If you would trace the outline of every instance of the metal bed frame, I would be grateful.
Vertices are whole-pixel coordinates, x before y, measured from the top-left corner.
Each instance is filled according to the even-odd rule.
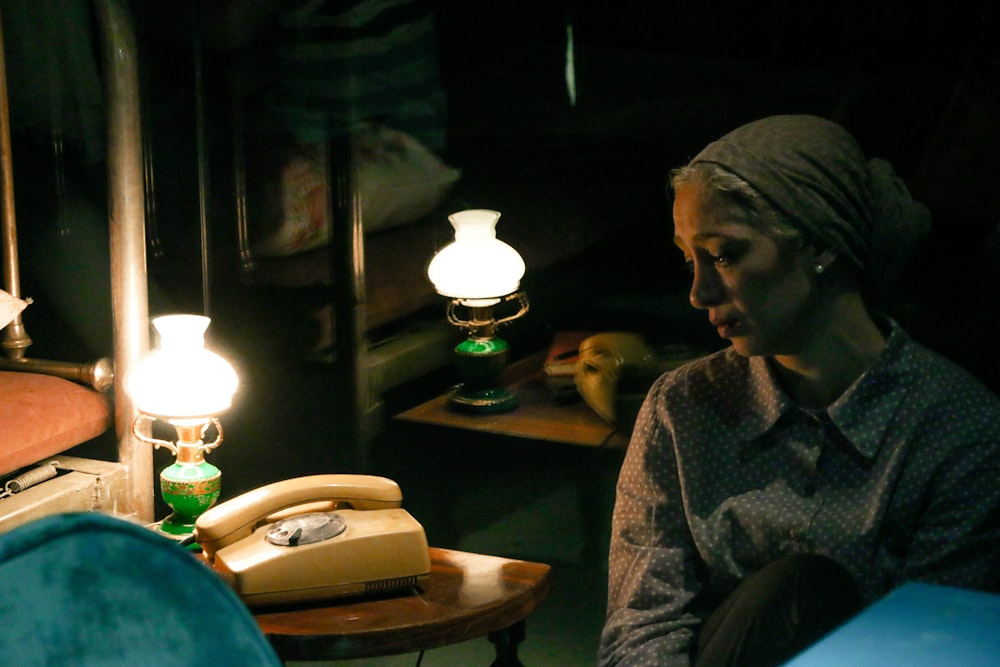
[[[146,524],[153,519],[153,478],[151,449],[131,434],[135,410],[120,381],[149,349],[143,145],[140,118],[139,87],[136,39],[131,13],[125,0],[93,0],[94,15],[100,32],[105,83],[106,135],[108,151],[108,181],[114,359],[83,363],[31,359],[26,353],[32,342],[19,315],[5,330],[0,346],[4,354],[0,361],[0,369],[55,375],[93,386],[97,391],[113,388],[118,467],[124,470],[124,484],[115,485],[115,496],[104,503],[117,514],[131,516]],[[7,100],[6,67],[0,67],[0,101],[2,105],[0,129],[0,169],[3,187],[2,230],[4,283],[6,291],[18,297],[21,293],[13,187],[10,128]],[[44,499],[27,510],[22,521],[76,506]],[[1,509],[5,518],[17,510],[11,497]],[[80,467],[102,467],[100,462],[80,461]],[[2,62],[2,38],[0,34],[0,66]]]

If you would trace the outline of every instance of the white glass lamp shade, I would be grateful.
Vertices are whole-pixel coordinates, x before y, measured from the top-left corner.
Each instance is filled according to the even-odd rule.
[[[455,241],[437,252],[428,266],[428,277],[439,294],[452,298],[465,300],[492,299],[508,295],[518,290],[525,271],[525,264],[519,253],[511,246],[496,238],[496,226],[501,214],[494,210],[475,209],[456,212],[448,217],[455,230]]]
[[[204,347],[204,334],[210,322],[209,318],[196,315],[169,315],[153,319],[153,325],[160,337],[160,347],[141,361],[129,375],[125,389],[141,413],[171,421],[203,420],[222,413],[229,408],[238,383],[236,372],[227,361]]]

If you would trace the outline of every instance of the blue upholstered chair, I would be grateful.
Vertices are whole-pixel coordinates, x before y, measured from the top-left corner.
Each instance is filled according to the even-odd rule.
[[[123,666],[190,667],[197,665],[255,667],[281,664],[245,606],[217,575],[182,548],[134,523],[95,513],[73,513],[44,518],[0,535],[0,663],[20,666]]]

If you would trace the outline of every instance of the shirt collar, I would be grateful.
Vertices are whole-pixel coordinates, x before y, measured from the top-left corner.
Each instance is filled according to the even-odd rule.
[[[884,349],[871,367],[828,408],[827,412],[839,429],[862,455],[870,459],[875,457],[882,443],[883,438],[895,416],[903,404],[912,385],[906,378],[910,365],[907,360],[912,352],[914,343],[895,321],[890,321],[891,329]]]
[[[858,453],[867,459],[873,459],[880,448],[883,436],[908,392],[908,383],[903,381],[906,354],[913,342],[895,321],[888,320],[891,327],[885,348],[870,368],[857,379],[827,410],[828,416]],[[749,362],[749,380],[740,429],[748,440],[758,438],[771,429],[782,415],[797,406],[782,387],[771,365],[765,357],[750,357]]]

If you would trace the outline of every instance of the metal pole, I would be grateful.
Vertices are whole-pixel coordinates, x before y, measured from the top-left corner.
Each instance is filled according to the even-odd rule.
[[[197,0],[192,0],[192,6],[194,77],[197,164],[199,196],[199,221],[202,288],[202,311],[205,316],[210,315],[211,284],[210,267],[210,239],[208,225],[208,176],[206,150],[203,78],[203,59],[200,24],[197,11]]]
[[[20,281],[14,197],[13,166],[6,70],[6,62],[4,54],[2,28],[0,28],[0,177],[2,177],[2,209],[3,259],[4,281],[6,291],[16,297],[20,297]],[[23,325],[21,315],[19,313],[5,329],[1,347],[9,359],[21,359],[32,342]]]
[[[152,449],[132,436],[132,426],[136,413],[134,405],[124,389],[124,378],[149,350],[148,302],[144,217],[144,182],[136,37],[130,13],[124,0],[93,0],[103,39],[103,56],[106,81],[110,235],[114,335],[115,401],[119,459],[128,469],[126,507],[117,509],[148,523],[154,519]]]
[[[368,349],[364,315],[365,296],[364,244],[358,170],[354,155],[351,134],[331,138],[329,142],[327,166],[331,193],[329,211],[332,228],[331,259],[331,275],[333,279],[336,363],[332,365],[339,377],[348,409],[346,431],[354,448],[355,462],[363,472],[369,466],[368,433],[367,424],[372,406],[371,388],[368,373]]]

